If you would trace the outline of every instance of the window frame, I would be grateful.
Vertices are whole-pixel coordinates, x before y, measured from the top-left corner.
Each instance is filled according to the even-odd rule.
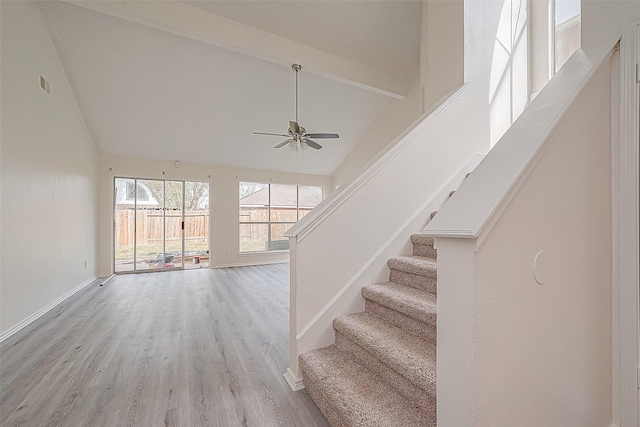
[[[271,249],[272,243],[272,225],[295,225],[300,219],[300,187],[311,187],[320,188],[322,195],[319,203],[323,201],[325,194],[323,186],[305,185],[278,183],[271,183],[242,181],[238,181],[238,222],[239,226],[238,231],[238,251],[239,255],[263,253],[287,252],[291,249]],[[266,185],[268,197],[267,202],[267,221],[241,221],[240,189],[242,184],[251,184]],[[276,221],[272,220],[272,185],[278,185],[295,187],[296,191],[296,203],[295,207],[296,217],[296,221]],[[267,225],[267,234],[266,247],[269,249],[259,250],[249,250],[243,251],[241,247],[240,234],[240,227],[243,225]]]
[[[564,62],[560,67],[556,67],[557,63],[557,34],[558,26],[556,22],[557,16],[557,0],[549,0],[549,80],[564,66]],[[580,27],[582,24],[582,5],[580,1],[580,12],[577,16],[580,22]],[[580,45],[576,50],[581,48],[582,42],[582,38],[580,35]],[[570,21],[567,21],[562,24],[565,24]],[[568,59],[572,55],[569,55]]]

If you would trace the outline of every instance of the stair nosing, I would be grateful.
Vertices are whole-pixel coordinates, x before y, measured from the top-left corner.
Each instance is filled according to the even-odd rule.
[[[362,296],[366,299],[370,300],[412,318],[430,325],[436,326],[437,306],[437,298],[434,294],[412,287],[392,282],[385,282],[372,285],[367,285],[362,288]],[[421,305],[412,305],[409,301],[416,301],[415,297],[420,297]],[[385,286],[392,291],[388,294],[383,293]],[[401,298],[403,293],[412,297],[410,298]],[[384,296],[388,297],[391,301],[387,300]],[[403,308],[408,309],[407,311],[401,309]]]
[[[390,269],[394,269],[408,273],[420,275],[433,278],[437,275],[437,259],[413,255],[411,256],[404,256],[392,257],[387,261],[387,265]]]
[[[350,382],[348,388],[351,389],[354,387],[359,388],[357,384],[362,382],[362,378],[367,377],[367,384],[376,383],[384,390],[384,394],[402,405],[405,410],[412,411],[412,414],[421,417],[424,415],[419,409],[411,406],[404,396],[384,381],[379,381],[379,376],[365,368],[357,361],[353,357],[334,346],[330,346],[320,349],[311,351],[301,356],[300,363],[301,368],[313,385],[330,403],[335,411],[338,412],[340,418],[348,424],[350,420],[349,416],[341,411],[339,403],[344,399],[344,395],[340,394],[341,398],[335,397],[337,394],[327,393],[331,385],[336,386],[337,382],[336,378],[329,380],[326,378],[318,378],[315,371],[309,369],[308,362],[305,362],[305,358],[310,359],[314,357],[326,358],[330,358],[336,353],[341,356],[342,363],[348,363],[352,368],[350,374],[339,377]],[[368,397],[365,395],[354,394],[355,398],[363,397]],[[384,409],[389,409],[385,405]]]
[[[399,327],[389,324],[369,313],[364,312],[345,315],[334,319],[334,329],[339,331],[390,368],[427,392],[436,395],[436,380],[435,376],[436,368],[436,356],[435,345],[425,341],[404,331]],[[381,328],[391,333],[391,339],[384,339],[358,334],[360,330],[352,324],[357,323],[363,324],[361,318],[366,318],[370,324],[364,323],[365,328],[374,329],[379,334]],[[417,345],[427,352],[422,354],[411,347]],[[400,347],[402,351],[393,351]],[[423,367],[427,370],[417,369]],[[400,353],[405,357],[399,357]],[[408,376],[404,374],[412,373]]]

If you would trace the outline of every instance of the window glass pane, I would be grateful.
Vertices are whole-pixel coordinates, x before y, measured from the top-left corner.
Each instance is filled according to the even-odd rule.
[[[268,233],[269,231],[268,224],[239,224],[240,236],[240,252],[244,252],[265,251],[269,250],[268,243]]]
[[[299,188],[299,214],[298,221],[305,216],[316,206],[323,200],[323,187],[301,186]]]
[[[297,186],[293,185],[289,185],[271,184],[271,222],[297,222]]]
[[[556,73],[574,52],[581,47],[581,4],[580,0],[555,0],[555,58],[554,57]]]
[[[209,255],[209,183],[205,182],[201,182],[185,181],[185,215],[184,222],[185,256],[184,269],[208,267]]]
[[[136,201],[136,264],[135,271],[168,267],[172,267],[173,257],[164,254],[164,181],[158,180],[143,180],[137,179],[138,197]],[[139,191],[141,188],[145,189],[144,194]]]
[[[183,201],[183,181],[165,181],[165,255],[169,260],[173,256],[172,262],[165,262],[164,267],[182,267],[183,263],[182,255],[183,233],[182,229],[183,213],[182,209]]]
[[[323,187],[287,185],[283,184],[267,184],[239,182],[239,228],[240,252],[251,252],[289,249],[289,240],[284,235],[295,223],[323,200]]]
[[[323,187],[299,186],[299,208],[312,208],[318,205],[323,199]]]
[[[114,217],[114,237],[115,259],[114,272],[134,271],[134,244],[135,216],[134,203],[135,197],[134,186],[135,184],[133,179],[115,178],[115,191],[116,195]]]
[[[239,222],[268,222],[269,191],[269,185],[267,184],[239,182]]]
[[[290,223],[284,224],[271,224],[271,240],[269,248],[271,250],[289,250],[289,238],[284,236],[285,232],[289,230],[295,223]]]

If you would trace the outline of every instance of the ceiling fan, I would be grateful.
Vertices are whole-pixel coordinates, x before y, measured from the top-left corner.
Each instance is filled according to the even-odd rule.
[[[310,138],[321,139],[339,138],[338,133],[307,133],[305,128],[299,125],[298,120],[298,75],[302,68],[302,66],[298,64],[293,64],[292,68],[295,73],[296,92],[295,105],[295,121],[289,121],[288,134],[271,133],[263,132],[253,132],[254,135],[260,135],[279,136],[289,138],[273,147],[275,148],[281,148],[289,144],[290,150],[298,152],[301,150],[305,150],[310,147],[318,150],[322,148],[322,146]]]

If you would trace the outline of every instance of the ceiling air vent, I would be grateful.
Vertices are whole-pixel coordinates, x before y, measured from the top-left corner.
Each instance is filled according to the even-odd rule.
[[[50,84],[44,77],[40,76],[40,86],[42,90],[43,90],[48,94],[50,94]]]

